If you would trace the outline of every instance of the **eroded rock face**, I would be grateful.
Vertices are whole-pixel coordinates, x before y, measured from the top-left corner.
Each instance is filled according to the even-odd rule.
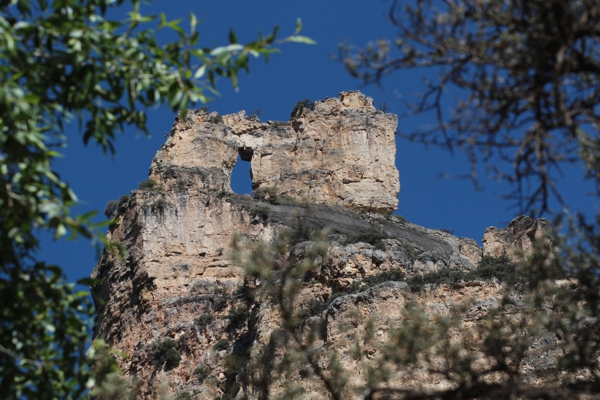
[[[392,327],[402,323],[406,301],[417,301],[431,313],[445,313],[462,298],[478,299],[468,318],[498,304],[499,285],[472,282],[460,288],[442,288],[411,296],[404,282],[387,282],[362,292],[329,300],[369,277],[399,270],[407,277],[451,268],[466,271],[474,269],[484,253],[499,255],[512,245],[526,247],[545,222],[518,218],[506,230],[488,229],[482,250],[473,239],[455,237],[379,213],[395,210],[399,188],[398,173],[394,165],[396,116],[375,111],[371,100],[354,91],[296,108],[289,123],[262,122],[241,112],[219,118],[201,111],[190,112],[187,122],[176,121],[170,136],[152,162],[149,175],[159,184],[152,190],[138,190],[119,205],[116,225],[111,226],[107,237],[124,245],[129,254],[123,261],[105,250],[92,274],[103,282],[92,289],[99,313],[94,333],[128,356],[119,361],[127,378],[142,380],[142,399],[155,399],[157,385],[164,384],[173,396],[186,393],[196,399],[214,399],[233,388],[253,398],[258,394],[238,377],[249,356],[259,356],[269,349],[282,324],[271,304],[246,297],[253,283],[246,280],[230,244],[239,237],[246,252],[263,242],[271,242],[285,230],[295,232],[297,240],[282,257],[306,258],[314,244],[307,234],[326,230],[327,249],[311,260],[315,266],[298,296],[296,305],[302,309],[330,303],[319,317],[326,323],[316,345],[323,349],[338,346],[344,368],[358,372],[349,379],[353,384],[365,383],[366,372],[351,352],[351,343],[365,334],[366,320],[373,319],[376,338],[364,357],[372,358],[384,351],[382,345]],[[271,203],[229,193],[231,172],[238,156],[251,161],[254,188],[277,187],[282,193],[305,202],[288,201]],[[168,339],[173,340],[181,361],[174,366],[159,361],[158,344]],[[375,244],[346,240],[375,226],[387,236]],[[306,398],[323,398],[322,387],[307,379]],[[425,387],[440,388],[447,384],[433,377]],[[281,391],[285,381],[273,385],[274,392]],[[420,385],[424,382],[404,381],[398,385]],[[304,372],[296,371],[299,380]]]
[[[516,261],[522,259],[522,253],[531,250],[535,241],[542,239],[547,236],[550,223],[546,218],[535,219],[522,215],[513,220],[506,228],[502,229],[491,227],[487,228],[482,239],[483,249],[483,254],[498,257],[506,255]]]
[[[395,165],[395,135],[398,116],[375,110],[372,99],[357,92],[342,92],[339,97],[304,103],[296,107],[289,122],[270,121],[262,124],[256,117],[248,117],[242,112],[221,117],[198,110],[189,112],[186,121],[176,121],[168,139],[154,158],[150,172],[151,177],[170,190],[180,187],[217,191],[230,189],[230,177],[238,155],[250,162],[254,189],[274,187],[283,195],[315,202],[341,205],[355,209],[381,213],[391,213],[397,208],[399,188],[399,175]]]
[[[329,229],[330,246],[318,260],[311,279],[314,283],[300,294],[298,306],[304,306],[314,299],[327,303],[332,294],[368,277],[386,271],[402,270],[408,276],[443,268],[472,269],[473,242],[464,246],[459,238],[378,214],[362,214],[337,206],[295,203],[272,204],[255,200],[248,196],[211,194],[186,189],[178,191],[134,191],[128,201],[121,205],[117,225],[110,227],[109,239],[122,243],[130,253],[124,261],[105,251],[92,275],[104,281],[93,290],[100,316],[94,332],[95,337],[101,336],[129,357],[121,361],[125,375],[143,380],[143,398],[154,398],[156,384],[168,384],[171,393],[189,392],[198,398],[214,399],[232,378],[226,357],[253,351],[269,340],[271,333],[280,328],[270,305],[248,302],[243,296],[244,272],[233,260],[230,245],[236,234],[248,243],[269,242],[286,229],[314,232],[324,228]],[[175,340],[182,359],[178,366],[170,369],[156,363],[156,345],[167,339]],[[372,225],[380,226],[392,238],[382,240],[381,247],[359,242],[344,245],[342,240]],[[400,312],[402,307],[395,297],[383,296],[370,299],[366,310],[392,316]],[[231,313],[243,306],[247,307],[251,322],[231,327]],[[306,240],[290,248],[290,254],[301,259],[314,243]],[[195,372],[200,367],[208,369],[210,379],[200,383]],[[213,318],[204,325],[195,322],[203,314]],[[223,350],[214,349],[219,341],[228,341]],[[332,321],[327,332],[338,332]]]

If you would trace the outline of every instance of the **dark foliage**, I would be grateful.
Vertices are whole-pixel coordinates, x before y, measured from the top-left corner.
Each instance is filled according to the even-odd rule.
[[[321,314],[327,307],[328,303],[319,299],[311,298],[307,304],[306,308],[302,308],[297,314],[297,316],[299,323],[303,323],[309,318],[313,316],[317,316]]]
[[[141,182],[140,182],[139,186],[139,190],[151,191],[155,191],[158,190],[157,182],[152,179],[148,179]]]
[[[485,254],[475,270],[467,272],[463,278],[465,281],[478,280],[489,280],[496,279],[507,284],[512,285],[519,283],[525,283],[527,279],[527,271],[522,269],[515,263],[510,260],[506,255],[498,257],[493,257]]]
[[[229,296],[226,291],[225,289],[217,287],[214,291],[215,297],[213,301],[213,310],[218,312],[223,310],[227,305],[229,300]]]
[[[163,197],[160,197],[154,201],[151,205],[151,208],[160,212],[164,211],[165,208],[167,203]]]
[[[108,218],[110,219],[115,212],[117,211],[119,203],[115,200],[109,200],[107,204],[104,211],[104,215]]]
[[[310,111],[314,110],[315,105],[313,101],[311,99],[307,98],[307,99],[297,102],[293,109],[291,114],[291,118],[301,115],[303,110],[306,109],[310,110]]]
[[[475,269],[471,271],[466,271],[458,269],[448,268],[438,271],[412,277],[407,282],[412,290],[420,290],[424,285],[429,284],[438,285],[459,283],[463,281],[473,281],[477,280],[488,281],[495,279],[511,286],[518,284],[523,284],[527,283],[527,276],[526,271],[520,268],[506,256],[496,257],[485,255]]]
[[[167,339],[157,344],[154,353],[154,364],[160,367],[164,367],[165,370],[169,370],[174,368],[178,366],[181,360],[181,354],[177,350],[177,342],[171,339]]]
[[[217,341],[213,347],[214,350],[219,351],[226,350],[230,345],[230,341],[224,339],[220,339],[222,340]]]
[[[237,306],[233,305],[230,309],[226,317],[229,321],[228,328],[233,330],[241,328],[248,318],[249,312],[249,308],[245,305]]]
[[[209,117],[209,122],[215,124],[219,124],[223,123],[223,119],[222,116],[218,115],[213,116]]]
[[[214,315],[210,314],[203,313],[198,317],[194,319],[194,321],[195,325],[199,327],[200,330],[203,330],[214,321],[215,318]]]
[[[284,199],[281,195],[279,189],[273,185],[269,187],[261,187],[253,191],[253,197],[258,200],[265,201],[269,202],[274,204]]]
[[[194,374],[199,384],[203,383],[210,374],[210,369],[206,367],[198,367],[194,369]]]
[[[402,223],[406,223],[407,222],[406,218],[399,214],[394,214],[396,215],[391,215],[390,218],[392,218],[392,219]]]
[[[253,218],[258,217],[263,221],[266,221],[269,217],[269,208],[267,207],[257,207],[259,208],[255,208],[250,211],[250,214]]]
[[[191,400],[193,399],[192,395],[188,392],[182,392],[175,396],[174,400]]]
[[[409,279],[407,283],[412,290],[420,290],[424,285],[429,284],[436,285],[457,283],[463,281],[465,277],[465,272],[462,270],[449,268],[445,268],[437,272],[433,272],[414,276]]]
[[[261,109],[254,109],[249,111],[248,116],[252,118],[256,118],[260,115],[264,113],[263,112]]]
[[[385,249],[385,245],[382,240],[391,238],[383,229],[380,225],[375,224],[371,224],[368,228],[361,228],[360,232],[356,235],[347,237],[343,243],[344,245],[356,243],[361,242],[370,244],[381,250]]]

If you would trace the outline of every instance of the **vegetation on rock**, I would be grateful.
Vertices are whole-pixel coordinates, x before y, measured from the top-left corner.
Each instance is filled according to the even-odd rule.
[[[361,242],[370,244],[381,250],[385,248],[385,245],[382,240],[391,238],[383,229],[380,225],[376,224],[372,224],[367,228],[361,228],[360,232],[353,236],[348,237],[343,243],[344,245]]]
[[[207,326],[211,324],[214,320],[215,319],[214,315],[205,313],[204,313],[197,317],[194,321],[195,325],[201,330],[205,330]]]
[[[172,369],[178,366],[181,360],[181,355],[177,349],[177,342],[171,339],[165,339],[165,340],[158,342],[154,350],[154,364],[167,370]]]
[[[115,200],[109,200],[105,208],[104,213],[104,214],[107,218],[111,218],[115,211],[116,212],[117,211],[119,202]]]
[[[230,343],[228,340],[222,339],[218,341],[217,341],[213,347],[215,351],[220,351],[225,350],[230,347]]]

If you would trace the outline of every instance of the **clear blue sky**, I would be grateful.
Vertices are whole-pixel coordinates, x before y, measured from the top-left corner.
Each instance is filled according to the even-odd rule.
[[[401,114],[405,111],[395,92],[407,99],[422,90],[421,78],[425,71],[402,71],[386,79],[382,88],[366,87],[346,73],[342,65],[330,60],[340,42],[361,46],[380,37],[393,38],[396,31],[383,20],[391,1],[365,0],[326,1],[322,0],[287,1],[275,0],[201,2],[179,0],[170,2],[158,0],[141,9],[148,13],[166,12],[168,19],[185,18],[193,11],[201,22],[199,28],[202,46],[215,46],[227,44],[228,30],[233,27],[241,43],[256,39],[259,30],[268,34],[276,24],[280,26],[280,38],[293,33],[296,19],[300,17],[304,25],[303,33],[317,41],[318,45],[286,44],[281,47],[282,53],[273,56],[267,65],[261,60],[251,61],[251,75],[241,75],[239,92],[234,91],[227,80],[220,81],[217,88],[222,95],[209,104],[210,110],[225,114],[246,110],[262,109],[261,120],[288,120],[295,102],[308,98],[315,100],[336,96],[339,92],[359,89],[374,99],[375,105],[386,102],[393,113]],[[400,172],[401,187],[398,212],[412,222],[426,227],[452,229],[455,235],[469,237],[479,241],[488,226],[504,226],[519,212],[496,195],[506,194],[508,189],[493,181],[482,179],[484,192],[475,191],[471,181],[440,179],[440,173],[468,173],[469,166],[463,154],[451,155],[432,148],[428,150],[419,145],[398,140],[396,164]],[[76,212],[99,210],[101,215],[107,202],[137,188],[140,181],[147,179],[150,162],[164,140],[163,136],[172,126],[174,115],[167,107],[148,111],[148,127],[153,136],[149,139],[130,128],[117,141],[116,158],[105,157],[98,147],[81,145],[81,137],[75,129],[69,133],[70,141],[56,167],[61,176],[71,184],[82,202]],[[97,261],[96,251],[87,240],[55,241],[44,237],[40,258],[62,266],[69,280],[88,277]],[[566,171],[561,188],[571,207],[591,214],[595,206],[595,198],[586,196],[592,189],[591,185],[583,183],[581,168],[575,167]],[[234,171],[233,190],[238,193],[250,193],[249,163],[239,162]],[[399,130],[408,132],[426,124],[431,115],[415,119],[399,119]],[[114,19],[123,19],[127,16],[124,10],[112,14]]]

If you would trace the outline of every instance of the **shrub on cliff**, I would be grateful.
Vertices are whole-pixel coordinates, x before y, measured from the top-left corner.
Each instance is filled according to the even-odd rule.
[[[105,208],[104,213],[105,216],[110,219],[115,212],[117,211],[119,202],[115,200],[109,200]]]
[[[154,179],[149,178],[139,183],[139,187],[138,188],[139,190],[150,191],[158,191],[159,187],[157,183]]]
[[[199,317],[195,318],[194,322],[197,327],[201,330],[205,330],[207,326],[211,324],[214,320],[214,315],[205,313],[204,313],[199,316]]]
[[[220,351],[225,350],[230,347],[230,343],[228,340],[222,339],[218,341],[217,341],[213,347],[213,349],[216,351]]]
[[[177,342],[171,339],[166,339],[157,343],[154,352],[154,364],[165,369],[165,370],[169,370],[178,366],[181,360],[181,355],[177,349]]]
[[[278,188],[274,186],[264,186],[253,190],[252,194],[254,198],[258,200],[267,201],[273,203],[277,202],[280,196],[280,192]]]
[[[386,247],[382,240],[391,238],[383,229],[380,225],[376,224],[372,224],[367,228],[361,228],[358,234],[350,236],[346,238],[343,243],[344,245],[356,243],[361,242],[370,244],[376,247],[375,248],[383,250]]]
[[[235,306],[234,304],[230,309],[226,317],[229,321],[228,328],[233,330],[241,328],[248,318],[249,314],[249,308],[245,305]]]
[[[210,374],[211,370],[209,368],[205,367],[201,366],[203,367],[198,367],[194,369],[194,375],[200,384],[204,382],[206,378],[211,375]]]
[[[308,99],[302,100],[297,102],[293,109],[291,114],[291,118],[294,118],[300,115],[304,109],[313,110],[314,110],[315,105],[313,101],[311,99],[307,98]]]

